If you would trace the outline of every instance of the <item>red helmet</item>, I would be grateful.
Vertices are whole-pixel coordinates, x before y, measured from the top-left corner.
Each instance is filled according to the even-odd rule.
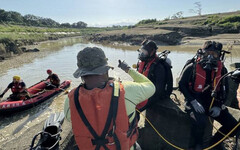
[[[52,73],[52,71],[53,70],[49,69],[47,71],[48,74]]]

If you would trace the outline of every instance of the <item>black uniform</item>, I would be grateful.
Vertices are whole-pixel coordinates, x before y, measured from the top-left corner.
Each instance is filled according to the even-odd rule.
[[[53,73],[54,74],[49,75],[47,79],[49,79],[51,84],[46,87],[46,89],[51,89],[59,87],[60,83],[60,80],[57,74]]]
[[[195,63],[192,63],[185,67],[185,68],[182,73],[181,78],[180,76],[179,87],[180,91],[184,94],[186,102],[186,110],[192,119],[192,137],[194,138],[195,142],[195,147],[197,144],[202,145],[203,143],[203,139],[204,130],[206,126],[206,122],[208,121],[208,116],[210,116],[209,111],[208,111],[212,100],[212,96],[211,95],[213,87],[210,86],[206,91],[199,93],[200,92],[196,92],[191,88],[190,88],[188,83],[193,82],[195,73],[194,71]],[[221,108],[220,116],[216,117],[211,117],[214,119],[218,121],[222,126],[219,130],[225,134],[226,134],[236,126],[238,122],[236,120],[228,111],[228,109],[223,105],[226,99],[226,95],[227,95],[229,89],[227,79],[222,79],[220,85],[220,89],[221,90],[217,91],[217,96],[212,107],[216,106],[217,107]],[[205,110],[204,114],[197,113],[191,105],[190,102],[194,100],[195,99],[203,106]],[[212,71],[206,71],[206,81],[205,85],[212,85],[213,80],[211,74]],[[214,136],[211,141],[211,144],[214,144],[223,138],[223,137],[224,136],[217,132]],[[227,73],[227,69],[223,66],[221,74],[223,75]],[[235,135],[237,131],[236,130],[230,135]]]
[[[173,79],[171,70],[171,66],[164,61],[166,60],[161,60],[158,58],[157,57],[156,61],[151,64],[150,69],[148,75],[149,80],[155,85],[156,91],[153,96],[148,99],[148,101],[147,105],[142,108],[141,107],[141,111],[145,110],[146,108],[163,99],[168,98],[172,92],[173,88]]]

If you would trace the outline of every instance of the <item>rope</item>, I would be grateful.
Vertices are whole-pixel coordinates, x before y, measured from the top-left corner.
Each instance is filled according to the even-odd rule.
[[[151,122],[149,121],[147,117],[142,114],[137,108],[136,111],[142,115],[147,121],[149,124],[153,129],[159,136],[160,137],[168,144],[175,148],[179,150],[184,150],[184,149],[177,146],[171,143],[161,135]]]
[[[141,116],[142,116],[146,119],[149,124],[158,135],[160,137],[168,144],[173,147],[179,150],[184,150],[184,149],[177,146],[173,144],[163,137],[154,126],[149,120],[146,116],[144,116],[137,108],[136,110],[137,112],[141,114]],[[220,140],[216,143],[202,150],[209,150],[216,146],[224,140],[235,130],[236,130],[236,128],[240,126],[240,121],[231,131]]]
[[[213,122],[211,121],[211,117],[208,117],[209,118],[209,121],[215,130],[224,136],[227,136],[223,133],[220,131],[214,126]],[[209,113],[211,109],[215,100],[215,97],[213,96],[212,100],[209,108]],[[216,85],[216,77],[214,78],[214,92],[217,86],[218,86],[218,84]],[[219,81],[221,80],[221,79]],[[218,82],[219,83],[219,82]]]
[[[170,142],[159,133],[159,132],[154,126],[148,118],[144,115],[137,109],[136,110],[137,112],[146,119],[149,124],[152,128],[158,135],[158,136],[162,139],[169,145],[179,150],[186,150],[182,148],[179,148],[181,147],[175,145]],[[224,135],[224,137],[220,140],[214,144],[202,150],[210,150],[219,144],[228,137],[229,137],[230,134],[240,126],[240,122],[229,132],[227,133],[229,134]],[[128,99],[126,100],[130,101],[132,104],[136,105],[135,103]],[[212,100],[211,105],[212,107],[213,102]],[[212,126],[217,130],[218,131],[216,128],[217,127]],[[216,83],[216,79],[214,82]],[[214,101],[214,98],[213,99]]]

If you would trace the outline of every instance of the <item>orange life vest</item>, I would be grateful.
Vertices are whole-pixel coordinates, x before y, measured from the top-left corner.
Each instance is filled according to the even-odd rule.
[[[104,89],[95,88],[91,90],[87,90],[80,85],[79,87],[73,90],[69,94],[70,106],[72,125],[74,137],[79,149],[84,150],[104,149],[117,150],[129,150],[132,145],[134,144],[138,137],[137,133],[136,122],[133,128],[129,122],[129,119],[126,112],[125,99],[124,97],[125,93],[124,88],[122,84],[117,82],[109,81]]]
[[[194,91],[199,92],[203,92],[203,91],[205,87],[206,76],[206,72],[202,67],[201,65],[197,63],[196,66],[195,76],[195,80],[192,84],[191,82],[190,85],[193,84],[193,86],[192,86]],[[217,84],[222,75],[221,74],[222,69],[223,65],[221,61],[218,61],[218,66],[216,72],[214,69],[211,74],[213,81],[215,77],[216,78],[216,82],[215,84]],[[212,82],[212,87],[214,87],[214,82]],[[219,85],[217,89],[218,91],[219,89]]]

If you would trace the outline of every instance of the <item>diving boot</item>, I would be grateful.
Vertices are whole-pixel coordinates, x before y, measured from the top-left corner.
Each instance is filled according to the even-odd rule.
[[[45,122],[43,129],[43,131],[34,136],[34,137],[31,144],[30,149],[31,150],[59,150],[59,141],[61,140],[60,133],[62,132],[61,125],[63,124],[64,118],[65,117],[63,112],[60,113],[52,114],[50,116]],[[39,141],[38,142],[36,146],[34,146],[35,142],[36,139],[39,134],[41,136]]]

